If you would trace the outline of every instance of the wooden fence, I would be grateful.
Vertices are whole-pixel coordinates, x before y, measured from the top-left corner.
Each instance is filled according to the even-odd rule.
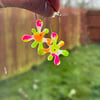
[[[30,46],[32,42],[32,41],[28,43],[24,43],[21,39],[21,37],[25,34],[32,34],[31,31],[32,28],[35,27],[35,17],[33,13],[26,10],[15,8],[2,8],[4,9],[0,9],[0,76],[5,76],[5,70],[7,70],[7,72],[6,74],[9,75],[16,73],[16,71],[19,72],[23,70],[29,69],[31,65],[37,64],[43,61],[45,57],[46,56],[41,56],[37,55],[37,51],[36,49],[32,49]],[[81,9],[76,9],[68,8],[66,9],[61,9],[62,16],[61,19],[60,27],[59,40],[61,39],[65,41],[65,46],[62,48],[68,48],[70,49],[80,44],[80,38],[81,20]],[[51,22],[53,31],[57,32],[58,28],[58,17],[54,17],[56,18],[52,18]],[[44,22],[44,26],[50,27],[49,24],[49,18],[47,18]],[[50,36],[50,35],[51,34],[47,35]]]
[[[81,16],[82,14],[81,19],[81,35],[80,33],[81,39],[80,37],[81,43],[89,44],[93,43],[94,44],[95,43],[100,44],[100,10],[92,10],[86,11],[88,10],[82,10],[82,12]]]
[[[87,33],[89,34],[87,34],[89,38],[89,41],[87,42],[92,43],[99,43],[100,45],[100,10],[95,10],[97,11],[90,10],[92,11],[88,11],[86,17],[87,15]]]

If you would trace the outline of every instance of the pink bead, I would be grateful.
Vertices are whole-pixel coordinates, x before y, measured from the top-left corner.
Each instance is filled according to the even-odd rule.
[[[53,33],[51,34],[52,38],[56,38],[57,34],[58,33]]]
[[[36,24],[38,27],[42,27],[42,24],[40,19],[38,20],[37,20]]]

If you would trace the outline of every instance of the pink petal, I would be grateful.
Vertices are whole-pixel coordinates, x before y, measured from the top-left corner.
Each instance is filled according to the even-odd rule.
[[[42,27],[42,24],[40,19],[38,19],[36,23],[36,26],[41,27]]]
[[[32,39],[33,37],[29,35],[24,35],[22,38],[22,40],[27,42],[28,41]]]
[[[57,33],[52,32],[54,33],[51,34],[52,38],[56,38],[57,34]]]
[[[60,60],[58,55],[53,53],[52,52],[52,56],[55,56],[54,63],[55,65],[59,65],[60,64]]]

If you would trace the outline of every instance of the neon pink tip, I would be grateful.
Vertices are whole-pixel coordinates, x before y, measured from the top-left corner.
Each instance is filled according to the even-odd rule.
[[[23,42],[24,40],[28,40],[32,39],[32,36],[28,35],[24,35],[22,38]]]
[[[41,27],[42,27],[42,24],[40,19],[38,19],[36,23],[36,26]]]
[[[52,56],[55,56],[54,63],[55,65],[59,65],[60,64],[60,60],[58,55],[54,53],[52,53]]]
[[[57,35],[58,34],[53,32],[51,35],[53,39],[54,38],[57,36]]]

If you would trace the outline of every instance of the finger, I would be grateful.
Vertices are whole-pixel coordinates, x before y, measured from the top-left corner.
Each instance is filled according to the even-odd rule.
[[[4,6],[5,7],[16,7],[23,8],[29,10],[33,12],[38,12],[36,13],[40,14],[44,16],[47,16],[48,17],[53,15],[53,13],[58,11],[60,7],[60,0],[2,0],[2,3],[1,0],[0,1]],[[45,7],[46,1],[47,3],[47,7]]]
[[[59,9],[60,7],[60,0],[48,0],[51,6],[56,13]]]

